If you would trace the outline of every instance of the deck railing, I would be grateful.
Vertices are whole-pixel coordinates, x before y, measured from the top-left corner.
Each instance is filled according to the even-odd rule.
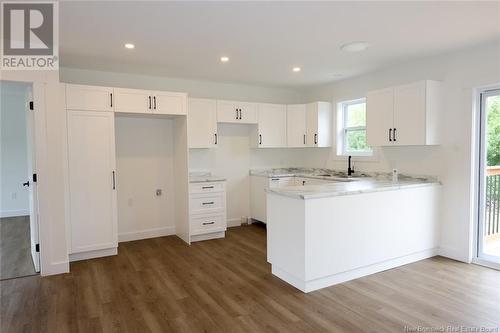
[[[484,235],[487,236],[498,234],[500,233],[500,188],[500,166],[495,166],[493,167],[488,167],[486,174],[486,209],[484,231]]]

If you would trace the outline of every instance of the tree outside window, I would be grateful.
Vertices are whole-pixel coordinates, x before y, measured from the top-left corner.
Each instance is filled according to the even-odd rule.
[[[368,146],[366,138],[366,98],[356,100],[343,102],[341,103],[342,117],[342,122],[343,126],[342,131],[342,150],[342,155],[372,156],[372,149]]]

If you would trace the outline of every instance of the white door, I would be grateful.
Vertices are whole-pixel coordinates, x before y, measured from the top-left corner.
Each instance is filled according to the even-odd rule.
[[[240,122],[239,120],[240,123],[251,124],[257,124],[258,116],[257,117],[258,108],[258,104],[254,103],[250,103],[240,102],[238,105],[240,117],[239,115]]]
[[[28,161],[27,176],[28,181],[27,181],[29,196],[30,239],[31,245],[31,254],[36,273],[40,271],[40,256],[39,249],[37,249],[39,242],[38,208],[37,187],[36,177],[36,164],[34,124],[34,110],[31,110],[29,101],[33,101],[32,93],[31,91],[27,97],[26,117],[27,145]]]
[[[286,106],[278,104],[260,104],[258,111],[258,147],[286,147]]]
[[[168,92],[156,91],[151,93],[153,100],[153,113],[161,114],[176,115],[186,115],[186,105],[187,95],[184,93]]]
[[[189,148],[211,148],[216,146],[218,142],[217,131],[217,124],[216,113],[217,107],[216,100],[206,99],[200,99],[190,98],[188,101],[188,112],[187,116],[188,122],[188,130]]]
[[[132,113],[151,113],[153,108],[153,97],[150,91],[144,90],[134,89],[114,88],[114,108],[115,112]],[[66,108],[71,109],[69,106]]]
[[[406,85],[398,86],[394,88],[394,113],[393,144],[398,145],[426,145],[426,85],[425,81],[418,82]]]
[[[71,253],[83,252],[117,247],[116,194],[114,124],[114,117],[113,113],[68,110],[68,144],[71,234]]]
[[[318,142],[318,116],[319,118],[317,104],[312,102],[311,104],[307,104],[306,109],[306,147],[313,147],[317,146]]]
[[[94,86],[82,85],[66,84],[66,107],[69,109],[95,111],[113,111],[113,88],[108,87]]]
[[[393,127],[394,121],[393,117],[394,113],[394,89],[391,88],[369,92],[367,96],[366,113],[366,123],[367,141],[368,145],[372,147],[392,145],[393,143]]]
[[[302,147],[306,146],[306,104],[299,104],[297,105],[287,105],[287,147]]]
[[[240,123],[239,115],[240,115],[239,109],[236,102],[231,101],[217,100],[217,122],[222,123]]]

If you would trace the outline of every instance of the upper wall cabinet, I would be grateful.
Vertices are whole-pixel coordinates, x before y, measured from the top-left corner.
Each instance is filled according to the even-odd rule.
[[[240,102],[232,101],[217,100],[217,121],[221,123],[229,123],[252,124],[257,124],[257,103]]]
[[[382,146],[397,145],[401,146],[416,145],[435,145],[440,143],[439,113],[442,106],[442,91],[441,82],[427,80],[375,91],[369,92],[367,96],[367,141],[370,146]]]
[[[189,148],[212,148],[216,146],[218,142],[217,129],[217,120],[216,116],[217,110],[217,104],[216,100],[206,99],[188,98],[188,111],[187,115],[188,123],[188,132]]]
[[[95,111],[113,111],[114,101],[113,88],[108,87],[92,86],[82,85],[66,84],[66,108],[72,110]]]
[[[252,129],[253,136],[252,146],[262,148],[285,147],[287,142],[286,135],[286,106],[279,104],[258,104],[258,114],[257,112],[258,121],[257,126]]]
[[[332,145],[333,130],[332,105],[328,102],[314,102],[306,105],[306,147],[331,147]]]
[[[187,95],[185,93],[181,93],[158,91],[152,91],[136,89],[115,88],[114,91],[114,108],[115,112],[130,113],[136,113],[176,115],[182,115],[186,114]]]
[[[307,134],[306,125],[306,104],[297,104],[295,105],[287,105],[287,114],[286,118],[287,126],[287,147],[306,147]]]

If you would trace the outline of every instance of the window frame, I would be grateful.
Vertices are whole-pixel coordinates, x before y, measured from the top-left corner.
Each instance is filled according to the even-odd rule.
[[[341,136],[341,149],[339,149],[340,155],[345,156],[374,156],[374,151],[371,146],[368,150],[360,151],[347,151],[347,132],[363,131],[364,130],[366,134],[366,122],[364,126],[348,126],[348,110],[349,106],[359,104],[365,104],[365,111],[366,109],[366,97],[345,101],[340,102],[341,114],[341,126],[340,130]]]

